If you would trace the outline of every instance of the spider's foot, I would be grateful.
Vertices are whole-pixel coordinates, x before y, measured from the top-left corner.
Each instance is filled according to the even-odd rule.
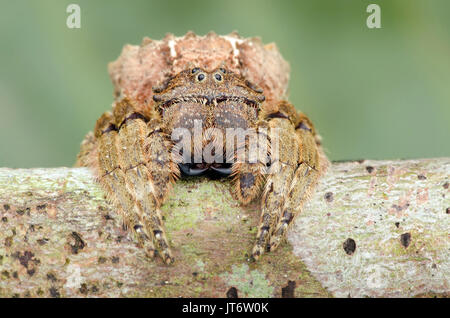
[[[139,247],[143,248],[146,255],[146,257],[153,259],[155,256],[156,251],[152,240],[144,233],[141,225],[135,225],[133,229],[134,238],[136,242],[137,242]]]
[[[168,265],[173,264],[175,260],[170,249],[168,249],[164,251],[163,250],[162,255],[163,261]]]
[[[277,249],[277,248],[280,244],[282,240],[281,238],[272,238],[270,243],[269,244],[269,251],[272,252]]]
[[[147,258],[152,259],[153,259],[157,256],[160,256],[164,263],[168,265],[172,264],[175,260],[171,251],[170,248],[163,248],[165,249],[160,248],[156,249],[152,240],[147,237],[148,236],[143,237],[137,233],[138,234],[137,238],[138,244],[139,247],[143,248],[144,251]]]
[[[264,247],[261,245],[257,243],[256,243],[253,248],[251,258],[253,259],[251,260],[257,261],[261,256],[264,252]]]
[[[282,223],[282,225],[273,235],[270,239],[270,241],[268,245],[268,250],[271,252],[275,250],[280,244],[283,240],[285,236],[285,235],[288,225],[287,223]]]
[[[154,231],[154,236],[155,242],[157,245],[157,249],[158,253],[164,262],[165,264],[169,265],[173,263],[175,259],[174,260],[173,254],[169,246],[167,238],[164,231],[162,229]]]

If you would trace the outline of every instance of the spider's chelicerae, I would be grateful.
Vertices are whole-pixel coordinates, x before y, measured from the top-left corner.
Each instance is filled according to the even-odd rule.
[[[266,101],[262,90],[242,76],[222,67],[213,70],[191,67],[171,77],[161,86],[153,89],[153,101],[144,103],[128,98],[123,98],[114,104],[113,111],[104,113],[96,123],[93,142],[96,146],[95,159],[91,165],[96,166],[99,181],[121,213],[125,224],[150,257],[157,251],[167,264],[174,260],[166,235],[160,209],[172,185],[181,174],[197,175],[209,170],[233,176],[234,196],[244,205],[258,198],[261,203],[261,215],[252,255],[256,260],[266,251],[274,251],[285,236],[287,229],[310,196],[324,168],[319,139],[311,122],[304,114],[300,113],[287,101]],[[230,139],[230,131],[234,140],[238,140],[234,146]],[[250,145],[257,139],[257,148]],[[244,154],[242,158],[238,156],[240,149]],[[204,153],[209,153],[209,160],[205,159]]]

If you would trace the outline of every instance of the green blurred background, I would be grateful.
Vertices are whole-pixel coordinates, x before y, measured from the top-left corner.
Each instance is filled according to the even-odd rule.
[[[0,0],[0,166],[29,167],[72,166],[81,141],[100,115],[112,105],[112,87],[107,72],[107,63],[117,58],[124,43],[139,44],[145,35],[158,40],[168,32],[183,36],[189,29],[203,35],[212,30],[222,35],[237,29],[242,36],[260,36],[265,43],[276,42],[282,54],[291,66],[290,100],[300,109],[311,117],[323,137],[329,157],[334,160],[369,158],[375,159],[450,156],[450,0],[426,0],[280,1],[245,0],[231,1],[148,1],[24,0],[12,1]],[[368,29],[366,25],[366,6],[374,2],[381,6],[382,29]],[[67,29],[66,24],[66,6],[75,2],[81,6],[81,29]]]

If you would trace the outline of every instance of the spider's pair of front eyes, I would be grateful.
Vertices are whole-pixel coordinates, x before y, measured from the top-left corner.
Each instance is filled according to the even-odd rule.
[[[197,82],[201,82],[203,81],[207,78],[207,74],[206,73],[201,71],[200,68],[193,68],[191,72],[193,73],[191,74],[197,74],[195,75],[195,79]],[[223,80],[223,76],[221,73],[221,71],[224,75],[226,73],[225,69],[221,69],[223,68],[219,69],[219,72],[214,72],[216,73],[212,74],[213,78],[216,82],[222,82]]]

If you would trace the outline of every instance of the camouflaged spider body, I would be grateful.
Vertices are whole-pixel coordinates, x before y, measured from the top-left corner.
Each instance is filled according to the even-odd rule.
[[[153,89],[153,100],[146,103],[128,98],[123,98],[114,104],[113,111],[104,113],[97,122],[91,142],[96,145],[90,162],[83,164],[96,168],[98,179],[112,201],[121,212],[125,224],[150,257],[157,251],[166,263],[171,263],[174,259],[166,236],[160,208],[168,194],[172,185],[181,174],[196,175],[208,170],[212,170],[233,176],[233,186],[236,199],[245,205],[258,198],[261,205],[261,215],[252,257],[257,259],[266,251],[275,250],[285,236],[287,229],[310,196],[326,164],[318,137],[310,120],[286,101],[266,100],[263,91],[251,83],[242,76],[222,67],[209,70],[191,66],[166,80],[162,86]],[[232,149],[245,148],[250,152],[245,159],[254,158],[258,159],[227,164],[224,159],[213,163],[183,161],[171,135],[177,128],[192,131],[195,122],[200,122],[204,133],[211,127],[223,131],[230,128],[265,132],[269,144],[265,153],[256,155],[251,153],[248,140]],[[279,143],[276,157],[270,144],[276,130]],[[211,136],[205,133],[200,141],[201,149],[211,142]],[[223,157],[231,158],[236,154],[224,151]],[[221,140],[224,148],[225,140]]]

